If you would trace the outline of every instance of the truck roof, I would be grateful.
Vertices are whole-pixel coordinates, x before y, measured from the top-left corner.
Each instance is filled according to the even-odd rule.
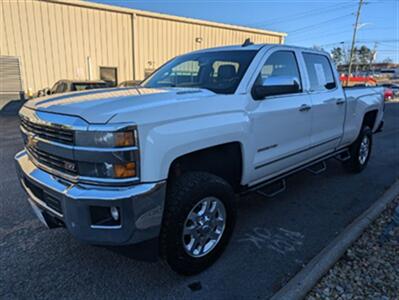
[[[224,46],[221,47],[207,48],[191,52],[192,53],[212,52],[215,51],[224,51],[245,50],[254,50],[256,51],[262,48],[267,47],[269,48],[277,46],[279,47],[294,48],[304,50],[309,50],[318,52],[326,54],[328,52],[324,52],[326,51],[310,48],[302,47],[290,45],[282,44],[251,44],[247,46],[240,45]]]

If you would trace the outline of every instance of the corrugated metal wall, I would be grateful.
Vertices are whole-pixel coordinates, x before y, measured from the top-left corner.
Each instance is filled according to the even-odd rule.
[[[117,67],[119,82],[132,79],[143,79],[146,73],[150,72],[172,57],[197,49],[225,45],[239,44],[249,37],[253,41],[259,43],[282,43],[284,35],[276,33],[185,18],[177,17],[74,0],[0,0],[1,27],[0,38],[0,55],[15,56],[20,58],[24,91],[30,89],[34,92],[45,87],[49,87],[59,79],[99,79],[99,66]]]
[[[147,70],[155,69],[168,60],[177,55],[200,49],[219,46],[241,44],[249,37],[253,43],[283,43],[282,36],[256,33],[242,30],[230,29],[209,25],[199,24],[159,18],[136,14],[134,17],[135,35],[135,63],[136,79],[143,79]]]
[[[131,15],[101,10],[41,1],[23,0],[0,0],[1,18],[0,55],[7,55],[18,56],[21,62],[24,90],[30,88],[33,92],[51,85],[60,79],[89,79],[87,57],[91,58],[92,72],[92,79],[99,79],[99,66],[107,66],[118,67],[118,80],[126,80],[131,78],[133,73],[132,36]]]

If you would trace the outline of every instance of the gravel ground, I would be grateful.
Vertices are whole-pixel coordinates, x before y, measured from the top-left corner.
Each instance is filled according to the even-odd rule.
[[[321,280],[306,297],[306,300],[325,299],[359,299],[388,300],[399,299],[399,226],[393,227],[388,227],[392,220],[393,213],[396,206],[399,205],[399,195],[381,215],[377,218],[354,244],[348,249],[344,255],[326,275]]]

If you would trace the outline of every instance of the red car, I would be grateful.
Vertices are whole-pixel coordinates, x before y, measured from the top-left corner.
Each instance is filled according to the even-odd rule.
[[[394,97],[393,90],[389,88],[385,88],[384,93],[384,100],[392,100]]]

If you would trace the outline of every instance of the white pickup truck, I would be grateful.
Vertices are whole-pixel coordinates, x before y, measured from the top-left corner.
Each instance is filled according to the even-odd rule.
[[[351,171],[360,172],[365,168],[370,156],[373,134],[381,129],[383,122],[384,101],[381,88],[355,88],[344,91],[328,54],[320,51],[282,45],[245,45],[201,50],[174,58],[161,67],[138,87],[105,89],[70,93],[28,101],[20,111],[21,130],[26,148],[15,156],[20,181],[37,216],[49,227],[64,226],[78,240],[97,245],[127,245],[154,239],[158,241],[160,254],[176,272],[183,274],[195,274],[205,269],[221,255],[231,236],[236,218],[236,195],[268,185],[270,196],[284,189],[285,177],[306,167],[316,173],[325,167],[324,160],[333,157],[340,158]]]

